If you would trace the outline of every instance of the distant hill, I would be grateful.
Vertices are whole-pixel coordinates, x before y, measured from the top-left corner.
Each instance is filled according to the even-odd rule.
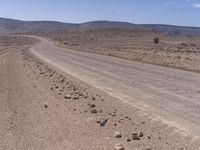
[[[78,26],[75,24],[70,24],[58,22],[50,21],[22,21],[10,19],[2,18],[0,18],[0,31],[1,33],[16,32],[29,32],[46,31],[59,30],[63,30],[67,28],[72,28]]]
[[[81,28],[125,28],[123,29],[130,28],[135,28],[138,26],[136,25],[131,23],[123,22],[107,21],[93,21],[89,22],[83,23],[78,26]]]
[[[186,36],[200,36],[200,27],[191,27],[181,26],[167,25],[151,24],[152,25],[146,24],[142,25],[139,25],[139,26],[150,29],[156,31],[160,32],[173,36],[185,35]]]
[[[147,24],[143,24],[139,25],[125,22],[104,21],[98,21],[88,22],[80,24],[74,24],[66,23],[51,21],[22,21],[4,18],[0,18],[0,33],[4,33],[25,32],[44,32],[59,31],[71,29],[78,29],[82,30],[93,29],[101,29],[112,28],[120,30],[144,31],[160,32],[161,33],[167,34],[173,36],[183,35],[190,36],[200,36],[200,28],[196,27],[185,27],[181,26],[163,25],[152,24],[152,25]]]

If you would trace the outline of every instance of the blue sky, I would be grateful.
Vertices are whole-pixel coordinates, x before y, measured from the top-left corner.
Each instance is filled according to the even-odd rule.
[[[60,21],[65,22],[78,23],[97,20],[102,20],[123,21],[135,23],[140,24],[172,24],[176,25],[199,26],[200,28],[200,0],[0,0],[0,17],[11,18],[15,19],[28,20],[49,20]]]

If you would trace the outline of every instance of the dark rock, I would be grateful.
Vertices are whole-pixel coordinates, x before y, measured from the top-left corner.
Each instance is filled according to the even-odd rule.
[[[101,125],[99,126],[103,126],[101,127],[105,126],[108,121],[108,118],[104,118],[97,121],[97,123]]]
[[[71,99],[71,95],[65,95],[64,98],[67,99]]]
[[[132,139],[135,140],[140,140],[140,138],[137,133],[133,133],[132,135]]]
[[[73,99],[75,100],[79,99],[79,96],[77,95],[75,95]]]
[[[116,138],[121,138],[122,136],[123,135],[119,132],[115,132],[114,135]]]
[[[94,104],[90,104],[89,102],[88,106],[91,108],[93,108],[97,106]]]
[[[94,107],[92,110],[91,108],[91,113],[97,113],[98,112]]]
[[[143,137],[145,135],[141,132],[139,132],[138,136],[141,137]]]
[[[127,142],[131,142],[131,138],[127,138]]]

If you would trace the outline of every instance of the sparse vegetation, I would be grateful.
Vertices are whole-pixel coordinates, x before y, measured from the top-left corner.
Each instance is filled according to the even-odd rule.
[[[181,43],[182,46],[188,46],[187,43]]]
[[[153,39],[155,44],[158,44],[159,42],[159,38],[157,37]]]

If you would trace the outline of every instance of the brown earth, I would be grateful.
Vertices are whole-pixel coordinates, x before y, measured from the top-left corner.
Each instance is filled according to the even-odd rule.
[[[132,106],[124,104],[119,100],[57,69],[50,65],[43,62],[28,52],[27,50],[35,40],[30,41],[26,38],[18,37],[4,37],[0,40],[1,45],[0,49],[1,53],[0,58],[0,110],[0,149],[5,150],[17,149],[21,150],[30,149],[67,149],[71,150],[84,149],[93,149],[97,150],[108,149],[115,149],[116,143],[121,143],[127,149],[136,149],[140,150],[155,149],[161,150],[182,149],[195,150],[199,149],[199,142],[188,136],[184,136],[174,131],[174,129],[158,121],[154,121],[144,114],[138,109]],[[132,140],[132,134],[142,132],[140,140]],[[116,138],[114,132],[121,132],[122,138]],[[99,121],[105,125],[100,127]],[[130,138],[130,142],[126,141]]]

